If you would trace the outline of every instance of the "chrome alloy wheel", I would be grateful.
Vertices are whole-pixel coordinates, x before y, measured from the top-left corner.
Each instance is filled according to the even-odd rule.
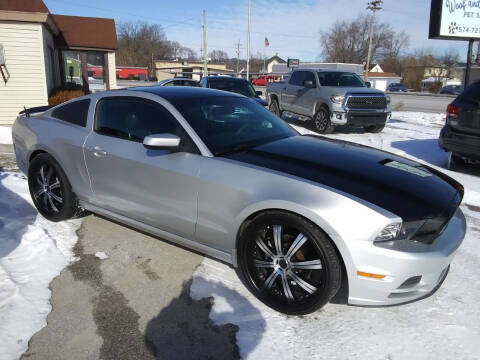
[[[328,114],[325,110],[321,110],[316,113],[314,121],[316,130],[322,133],[325,132],[329,125],[329,121]]]
[[[49,213],[59,213],[61,210],[64,202],[61,187],[60,179],[52,167],[47,164],[43,164],[39,169],[35,175],[33,183],[33,190],[32,195],[37,205],[41,207],[44,212]]]
[[[318,301],[318,297],[323,295],[323,290],[325,283],[325,275],[323,270],[324,258],[317,245],[300,231],[285,225],[270,225],[259,230],[254,241],[250,241],[248,249],[248,277],[257,289],[272,302],[281,307],[286,306],[291,309],[308,307],[310,303]]]

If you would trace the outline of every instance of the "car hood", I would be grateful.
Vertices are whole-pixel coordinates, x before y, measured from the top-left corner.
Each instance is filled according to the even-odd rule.
[[[463,196],[463,187],[451,178],[429,167],[396,155],[361,145],[315,136],[294,136],[266,144],[241,152],[224,156],[230,159],[266,168],[285,173],[330,187],[372,203],[399,216],[405,221],[436,218],[452,207],[457,208]]]

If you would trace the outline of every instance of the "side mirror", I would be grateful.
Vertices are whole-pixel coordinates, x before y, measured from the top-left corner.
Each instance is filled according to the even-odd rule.
[[[255,91],[255,94],[258,96],[262,96],[263,94],[263,92],[261,91]]]
[[[316,87],[314,83],[310,80],[307,80],[303,82],[303,86],[307,88],[312,88]]]
[[[368,87],[366,88],[371,88],[371,82],[367,81],[366,83],[365,81],[366,86]]]
[[[180,144],[180,138],[173,134],[156,134],[150,135],[145,137],[143,141],[143,145],[148,148],[154,148],[158,149],[167,148],[177,148]]]

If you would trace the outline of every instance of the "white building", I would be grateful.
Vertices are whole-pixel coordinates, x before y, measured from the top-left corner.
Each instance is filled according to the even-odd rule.
[[[0,124],[12,124],[18,113],[25,107],[43,106],[48,104],[48,95],[54,88],[72,82],[80,84],[87,93],[92,89],[108,89],[116,87],[115,64],[115,51],[118,47],[114,19],[109,19],[56,15],[52,14],[41,0],[20,1],[16,0],[0,0],[0,110]],[[101,70],[94,73],[89,69],[94,66],[101,66]]]

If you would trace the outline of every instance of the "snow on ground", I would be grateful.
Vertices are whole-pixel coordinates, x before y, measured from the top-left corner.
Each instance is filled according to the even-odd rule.
[[[0,360],[9,359],[17,359],[27,348],[28,342],[32,335],[46,325],[46,319],[51,310],[49,283],[74,259],[72,249],[77,240],[76,231],[80,224],[79,220],[56,223],[49,222],[39,215],[32,204],[25,177],[17,173],[0,172],[0,350]]]
[[[238,279],[232,268],[211,259],[205,259],[194,275],[190,294],[195,300],[212,295],[215,300],[210,317],[217,324],[233,323],[239,326],[237,340],[242,358],[257,359],[399,359],[480,359],[480,307],[477,302],[480,295],[480,254],[477,247],[480,236],[480,179],[476,176],[446,170],[447,155],[438,147],[437,142],[440,129],[444,121],[444,115],[407,112],[396,112],[382,134],[368,134],[357,132],[331,134],[329,137],[360,143],[412,158],[435,167],[460,181],[466,187],[466,195],[462,208],[467,218],[468,228],[466,237],[453,262],[449,275],[437,293],[426,299],[406,305],[384,308],[366,308],[329,304],[320,311],[303,317],[286,316],[270,309],[254,298]],[[303,134],[311,132],[298,125],[292,125]]]
[[[0,144],[12,144],[12,136],[11,131],[12,131],[11,127],[5,126],[0,126]]]

